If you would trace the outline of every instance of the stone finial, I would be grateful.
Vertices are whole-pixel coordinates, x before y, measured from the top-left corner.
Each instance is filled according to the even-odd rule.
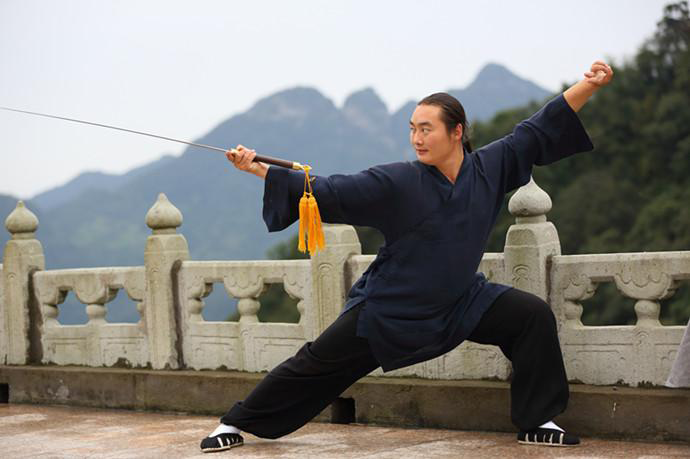
[[[21,235],[25,235],[25,237],[31,237],[38,227],[39,221],[35,214],[25,207],[24,202],[20,200],[17,204],[16,208],[11,212],[5,221],[5,228],[16,238],[20,238]]]
[[[529,217],[544,217],[537,220],[545,220],[545,214],[551,210],[552,206],[552,202],[550,196],[533,181],[532,177],[529,183],[519,189],[510,199],[508,207],[511,214],[520,220],[523,217],[528,217],[529,221],[533,219]]]
[[[168,199],[164,193],[160,193],[156,202],[149,210],[146,216],[146,223],[148,227],[154,230],[154,234],[169,233],[174,233],[176,228],[182,224],[183,218],[181,213]]]

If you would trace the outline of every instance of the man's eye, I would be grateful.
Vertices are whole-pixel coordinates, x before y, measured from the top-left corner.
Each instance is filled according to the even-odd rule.
[[[430,131],[430,129],[428,128],[423,128],[422,131],[424,133],[429,133]]]

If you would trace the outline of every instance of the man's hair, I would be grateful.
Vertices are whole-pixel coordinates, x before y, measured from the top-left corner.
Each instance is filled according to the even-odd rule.
[[[472,149],[468,133],[468,126],[465,111],[462,105],[456,98],[445,92],[439,92],[430,95],[419,101],[417,105],[429,105],[441,107],[441,118],[449,135],[459,123],[462,127],[463,131],[461,141],[465,151],[469,153]]]

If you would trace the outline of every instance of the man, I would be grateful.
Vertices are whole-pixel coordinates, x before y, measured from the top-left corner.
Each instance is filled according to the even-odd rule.
[[[387,241],[362,277],[353,285],[341,315],[313,342],[306,343],[296,355],[274,368],[244,401],[237,402],[221,420],[221,425],[200,443],[203,451],[218,451],[243,444],[241,430],[266,438],[277,438],[294,431],[314,417],[354,382],[380,366],[388,371],[437,357],[449,351],[466,339],[480,343],[498,345],[514,366],[511,387],[511,419],[519,429],[518,442],[530,445],[573,446],[580,440],[555,424],[552,419],[567,408],[568,386],[554,319],[549,306],[534,295],[488,281],[477,270],[491,229],[507,193],[529,182],[533,165],[544,165],[593,147],[576,114],[594,92],[611,81],[613,73],[609,65],[597,60],[582,80],[545,105],[538,113],[517,125],[513,133],[472,153],[466,133],[467,123],[463,106],[449,94],[436,93],[420,101],[410,119],[410,140],[416,152],[418,161],[377,166],[357,174],[314,178],[312,185],[324,222],[371,226],[381,231]],[[265,179],[263,216],[269,231],[283,230],[298,219],[298,201],[304,189],[304,174],[252,161],[257,153],[240,145],[228,158],[237,168]]]

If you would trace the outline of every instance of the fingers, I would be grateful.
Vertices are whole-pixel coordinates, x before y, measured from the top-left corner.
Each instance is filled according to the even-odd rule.
[[[607,64],[600,60],[596,60],[592,65],[590,69],[590,72],[597,73],[595,72],[602,71],[607,74],[612,74],[613,72],[612,68]]]
[[[596,73],[601,71],[602,72],[607,73],[612,72],[611,68],[607,65],[597,64],[593,64],[590,70],[590,71]]]
[[[596,60],[591,66],[590,71],[583,73],[587,81],[598,86],[602,86],[608,84],[611,80],[613,75],[613,71],[611,67],[602,60]]]
[[[242,145],[238,145],[237,147],[226,152],[226,156],[233,164],[236,168],[244,171],[248,171],[252,168],[254,159],[256,155],[255,151],[247,148]]]

